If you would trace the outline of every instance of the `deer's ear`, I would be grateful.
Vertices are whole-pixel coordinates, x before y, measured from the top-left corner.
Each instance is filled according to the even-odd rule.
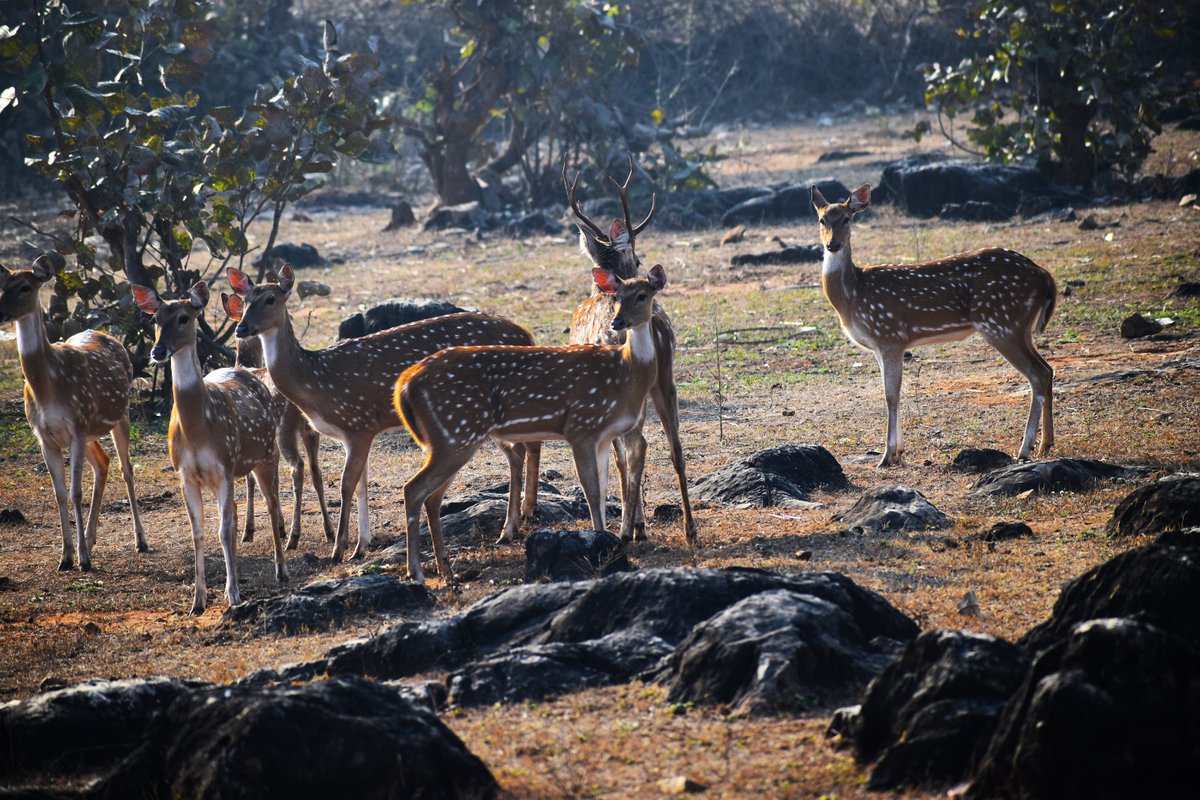
[[[233,267],[228,267],[225,271],[233,291],[237,294],[243,297],[247,297],[253,288],[253,284],[246,273]]]
[[[131,284],[131,289],[133,296],[135,302],[143,312],[150,315],[154,315],[160,306],[161,302],[156,292],[150,288],[135,284]]]
[[[664,268],[661,264],[656,264],[648,271],[647,278],[650,286],[655,292],[660,291],[667,285],[667,280]]]
[[[865,184],[854,191],[850,196],[847,202],[850,211],[856,214],[866,209],[869,205],[871,197],[871,188],[869,184]]]
[[[815,184],[810,186],[810,198],[815,209],[819,212],[823,210],[828,204],[820,191]]]
[[[241,322],[245,308],[243,299],[239,296],[235,294],[231,295],[222,292],[221,295],[222,306],[228,317],[236,322]]]
[[[54,278],[58,270],[65,266],[65,259],[60,255],[56,253],[43,253],[34,260],[32,266],[32,271],[35,277],[39,282],[44,283],[48,282]]]
[[[7,267],[0,263],[0,276],[7,276],[11,274],[11,271]]]
[[[210,294],[209,289],[207,285],[204,281],[198,281],[193,285],[189,291],[189,302],[194,308],[201,309],[208,305]]]
[[[607,294],[615,294],[619,287],[620,281],[613,273],[608,270],[600,268],[594,268],[592,271],[593,278],[602,293]]]
[[[295,281],[295,275],[293,270],[290,265],[285,263],[280,269],[279,278],[280,276],[279,285],[285,296],[285,300],[289,297],[293,288]]]

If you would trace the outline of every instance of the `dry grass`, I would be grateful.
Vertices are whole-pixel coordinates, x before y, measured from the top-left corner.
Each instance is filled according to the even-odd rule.
[[[815,225],[758,228],[737,248],[717,248],[720,232],[648,232],[639,246],[646,259],[664,263],[672,282],[663,298],[679,333],[683,438],[693,478],[763,447],[792,442],[824,444],[842,461],[857,488],[898,481],[919,489],[956,521],[949,531],[911,537],[867,538],[838,533],[827,518],[854,501],[857,491],[817,497],[826,507],[810,511],[701,509],[701,546],[687,549],[677,526],[651,527],[651,542],[632,549],[639,566],[741,565],[841,571],[886,597],[926,627],[963,627],[1015,638],[1047,614],[1062,583],[1129,545],[1107,543],[1100,530],[1126,487],[1108,485],[1087,494],[986,501],[969,497],[971,480],[944,467],[964,445],[1015,450],[1026,411],[1028,386],[980,340],[921,349],[907,367],[902,406],[908,466],[883,472],[852,459],[883,445],[883,398],[873,357],[846,342],[817,286],[817,266],[734,269],[727,265],[732,252],[763,249],[766,237],[812,242]],[[197,620],[189,617],[192,541],[165,451],[162,420],[136,420],[135,466],[152,552],[137,556],[118,480],[110,485],[91,574],[55,573],[59,540],[54,497],[20,407],[20,375],[13,343],[0,343],[0,506],[21,509],[30,524],[0,527],[0,699],[29,696],[47,675],[66,680],[165,674],[228,682],[261,667],[314,657],[333,644],[383,625],[375,620],[332,634],[257,638],[212,631],[221,603]],[[1171,469],[1200,467],[1200,372],[1189,369],[1095,382],[1095,376],[1197,357],[1197,302],[1166,299],[1179,277],[1200,278],[1200,212],[1163,202],[1098,208],[1097,218],[1121,225],[1089,233],[1062,223],[951,224],[907,218],[884,209],[856,227],[855,252],[860,262],[915,260],[994,243],[1023,251],[1054,272],[1062,289],[1075,280],[1040,344],[1057,371],[1057,453]],[[828,708],[799,719],[730,719],[719,709],[670,708],[657,687],[636,685],[584,692],[544,704],[449,713],[447,721],[515,796],[655,796],[659,779],[684,774],[720,796],[858,797],[864,772],[821,740]],[[334,293],[294,309],[308,347],[332,342],[339,318],[385,296],[438,295],[512,317],[533,329],[540,342],[561,342],[572,305],[588,294],[588,275],[571,239],[549,237],[517,242],[411,231],[383,233],[387,212],[342,209],[286,223],[282,239],[314,243],[335,265],[300,275],[330,284]],[[905,120],[871,119],[851,124],[728,131],[720,140],[720,180],[730,184],[834,174],[850,184],[876,178],[879,161],[912,149],[898,134]],[[371,461],[372,517],[381,542],[389,542],[403,526],[401,486],[420,460],[402,434],[387,434]],[[455,590],[434,584],[443,608],[453,611],[518,579],[524,562],[521,547],[483,544],[459,557],[458,568],[474,578]],[[330,565],[316,515],[309,511],[301,551],[289,560],[294,583],[352,572],[356,564]],[[1176,319],[1173,342],[1125,342],[1115,334],[1121,317],[1135,310]],[[247,599],[276,593],[267,540],[242,548],[243,591]],[[675,501],[673,477],[660,432],[651,429],[647,489],[648,504]],[[1035,538],[985,546],[966,537],[1000,519],[1020,519],[1032,525]],[[503,459],[487,453],[463,472],[453,495],[506,477]],[[1171,132],[1155,157],[1193,165],[1200,136]],[[871,150],[846,165],[816,164],[818,153],[830,148]],[[224,569],[212,532],[206,546],[210,587],[220,587]],[[332,483],[339,474],[341,451],[326,442],[322,463]],[[549,445],[545,465],[571,475],[567,450]],[[724,336],[719,383],[714,333],[760,327],[779,329]],[[961,617],[956,604],[970,590],[979,600],[980,616]],[[13,263],[17,233],[9,227],[0,256]],[[801,336],[792,322],[817,329]]]

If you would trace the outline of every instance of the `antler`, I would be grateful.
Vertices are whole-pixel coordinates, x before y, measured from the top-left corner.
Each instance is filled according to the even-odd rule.
[[[562,171],[562,178],[568,201],[571,208],[578,219],[589,228],[594,238],[601,243],[609,244],[608,239],[599,227],[582,212],[576,198],[576,190],[580,174],[577,173],[573,182],[568,183],[567,176],[567,160],[564,156]]]
[[[617,189],[623,210],[625,224],[630,233],[631,238],[637,236],[651,222],[656,210],[656,193],[652,193],[651,207],[647,215],[642,222],[635,226],[631,220],[630,212],[627,195],[635,172],[634,160],[631,151],[628,155],[629,163],[629,172],[624,184],[618,184],[616,180],[609,175],[609,179]]]

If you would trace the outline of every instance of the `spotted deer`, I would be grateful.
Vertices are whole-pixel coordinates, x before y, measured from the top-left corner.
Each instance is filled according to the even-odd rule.
[[[62,343],[49,343],[39,298],[41,287],[52,281],[65,262],[58,254],[42,254],[28,270],[10,270],[0,264],[0,324],[16,321],[18,353],[24,377],[25,414],[38,440],[55,490],[62,540],[59,570],[73,569],[76,549],[81,571],[91,570],[90,550],[95,543],[102,498],[106,487],[110,458],[98,440],[110,432],[117,452],[133,519],[135,547],[140,553],[148,550],[136,496],[129,453],[130,429],[129,400],[134,371],[124,347],[112,337],[95,330],[82,331]],[[93,488],[86,528],[82,516],[82,472],[85,461],[93,468]],[[65,478],[64,448],[70,452],[70,491]],[[67,500],[73,513],[76,537],[73,545]]]
[[[658,264],[643,278],[621,279],[608,270],[595,269],[594,276],[602,292],[616,296],[613,328],[628,333],[622,346],[588,344],[559,347],[455,347],[427,357],[405,371],[395,384],[395,407],[404,424],[425,454],[425,463],[404,488],[409,548],[409,572],[420,581],[420,560],[411,543],[418,540],[421,510],[424,505],[439,564],[444,557],[439,513],[443,495],[453,479],[488,436],[511,443],[565,440],[570,446],[595,530],[604,530],[609,447],[615,439],[642,424],[648,395],[659,378],[654,334],[651,329],[655,295],[666,286],[666,274]]]
[[[568,184],[564,160],[562,177],[569,205],[578,220],[581,250],[596,268],[605,269],[624,281],[635,277],[641,264],[635,250],[636,237],[652,222],[656,209],[656,196],[652,195],[650,209],[644,219],[636,225],[631,220],[628,193],[634,174],[633,157],[629,156],[629,175],[621,185],[611,178],[620,198],[624,219],[611,221],[607,234],[583,213],[576,197],[579,175]],[[679,434],[678,398],[673,373],[675,338],[669,315],[660,305],[654,304],[650,330],[657,357],[658,379],[650,389],[650,396],[667,438],[680,492],[686,542],[696,543],[698,529],[692,514],[687,484],[685,460]],[[625,540],[642,540],[646,539],[643,502],[641,489],[646,447],[643,418],[635,428],[614,441],[614,452],[621,481],[623,506],[621,538]],[[571,321],[569,341],[573,344],[621,344],[627,333],[611,326],[616,314],[616,297],[593,282],[592,295],[575,308]]]
[[[326,503],[323,477],[319,460],[319,444],[320,436],[300,410],[278,390],[263,363],[261,342],[257,337],[237,340],[235,365],[249,370],[265,384],[270,392],[279,424],[276,436],[281,457],[289,465],[293,491],[292,523],[285,550],[296,549],[300,538],[304,488],[305,457],[307,456],[313,487],[319,504],[326,540],[333,543],[334,533]],[[242,542],[251,542],[255,531],[254,504],[255,479],[252,473],[246,476],[247,489],[246,517]],[[229,295],[222,293],[221,299],[227,315],[230,301]],[[296,442],[303,444],[306,456],[301,455]]]
[[[157,364],[171,364],[173,384],[173,407],[168,430],[169,457],[179,476],[193,536],[195,559],[195,591],[191,614],[202,614],[207,604],[204,552],[204,525],[203,490],[217,494],[219,509],[219,535],[226,567],[225,595],[231,607],[240,603],[237,561],[237,529],[234,481],[253,472],[266,499],[273,537],[276,579],[282,583],[288,580],[281,535],[283,524],[278,493],[278,452],[275,435],[278,422],[269,390],[251,372],[240,368],[219,369],[202,376],[196,348],[196,321],[209,302],[209,288],[202,280],[193,285],[186,300],[163,301],[153,289],[136,285],[131,287],[137,306],[153,318],[158,332],[150,358]]]
[[[1020,459],[1028,459],[1035,441],[1040,414],[1043,431],[1037,457],[1047,454],[1054,442],[1052,403],[1053,369],[1034,347],[1032,334],[1043,332],[1056,306],[1057,291],[1054,277],[1027,257],[1006,249],[985,249],[918,264],[858,268],[851,258],[851,219],[869,206],[871,186],[863,185],[842,202],[829,204],[814,185],[810,193],[818,215],[823,249],[822,286],[850,340],[875,354],[882,376],[887,406],[887,445],[879,467],[901,464],[903,449],[899,421],[899,404],[904,352],[914,346],[965,339],[976,331],[1030,382],[1032,395],[1028,419],[1019,453]]]
[[[226,271],[236,295],[230,298],[227,313],[239,322],[235,333],[241,338],[257,336],[262,342],[266,366],[276,388],[302,411],[316,430],[343,443],[346,453],[341,486],[341,506],[332,557],[340,561],[347,545],[351,504],[357,488],[359,536],[352,558],[364,557],[371,541],[367,495],[367,464],[370,447],[377,434],[402,427],[392,401],[393,386],[400,373],[422,358],[447,347],[468,344],[533,345],[532,335],[524,328],[504,318],[478,313],[452,314],[403,325],[361,338],[343,340],[321,350],[305,350],[296,338],[286,306],[296,280],[290,265],[282,266],[279,283],[253,284],[244,272],[231,268]],[[510,467],[509,506],[501,540],[512,540],[523,518],[531,516],[535,506],[540,445],[518,446],[502,445]],[[525,504],[521,505],[522,460],[527,460]],[[439,569],[449,568],[439,558]]]

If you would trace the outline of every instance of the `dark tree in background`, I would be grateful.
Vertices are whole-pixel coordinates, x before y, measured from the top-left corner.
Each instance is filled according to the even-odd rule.
[[[1114,178],[1129,182],[1150,152],[1151,137],[1160,131],[1159,114],[1166,103],[1176,100],[1196,79],[1195,45],[1200,45],[1197,4],[1189,2],[1134,0],[1118,3],[1101,0],[1048,0],[1028,3],[974,2],[960,34],[978,47],[977,52],[956,65],[934,64],[927,72],[926,102],[951,120],[961,114],[971,114],[966,137],[986,157],[1004,161],[1032,160],[1060,181],[1085,188],[1112,189]]]
[[[27,164],[59,185],[73,204],[75,225],[70,236],[38,231],[37,246],[75,257],[58,276],[48,322],[63,337],[87,327],[110,326],[123,331],[137,366],[144,366],[151,330],[129,300],[129,282],[182,292],[199,278],[214,279],[229,262],[241,266],[252,251],[245,230],[264,212],[273,220],[266,249],[273,243],[283,208],[319,186],[339,156],[361,157],[381,152],[369,134],[388,123],[376,113],[373,92],[381,76],[373,53],[341,55],[332,25],[325,22],[320,45],[292,50],[289,64],[236,106],[207,102],[208,95],[227,101],[242,78],[235,70],[239,40],[256,65],[249,74],[262,74],[263,53],[232,29],[240,23],[236,5],[177,0],[167,3],[92,2],[79,11],[61,3],[23,2],[0,31],[0,68],[16,82],[0,93],[0,113],[35,110],[46,133],[26,133]],[[229,327],[217,332],[202,328],[202,358],[221,360]],[[96,245],[93,235],[104,241],[106,253]]]

